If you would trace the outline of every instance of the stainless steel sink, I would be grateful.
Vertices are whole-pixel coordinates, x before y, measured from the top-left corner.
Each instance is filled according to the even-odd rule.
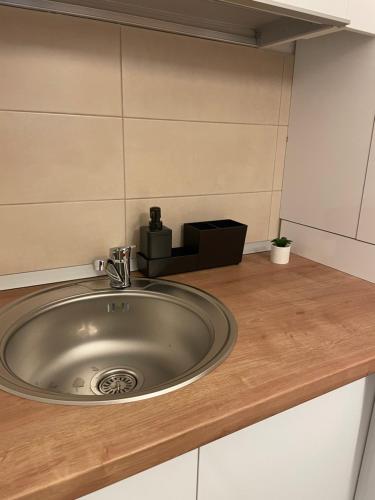
[[[106,279],[99,278],[51,287],[23,298],[0,311],[0,388],[16,395],[40,401],[64,404],[106,404],[128,402],[158,395],[179,388],[200,378],[219,364],[229,353],[236,339],[236,323],[230,311],[219,301],[203,291],[184,285],[162,280],[140,279],[133,280],[132,286],[123,290],[113,290]]]

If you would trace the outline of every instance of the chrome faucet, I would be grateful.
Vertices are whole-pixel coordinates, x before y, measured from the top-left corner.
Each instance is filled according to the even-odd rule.
[[[94,261],[94,268],[98,271],[104,271],[110,279],[110,284],[112,288],[123,289],[131,286],[130,273],[130,264],[131,246],[126,246],[124,247],[119,247],[111,248],[109,258],[105,260],[103,259],[98,259]]]

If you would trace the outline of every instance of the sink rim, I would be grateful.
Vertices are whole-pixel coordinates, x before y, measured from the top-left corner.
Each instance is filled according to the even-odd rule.
[[[102,277],[97,277],[49,286],[35,292],[28,294],[0,309],[0,389],[23,398],[46,403],[85,406],[127,403],[146,399],[168,393],[181,388],[202,378],[223,362],[232,350],[237,339],[237,324],[233,315],[224,303],[211,294],[192,286],[168,280],[141,278],[135,278],[130,288],[119,290],[111,288],[107,279]],[[118,397],[93,395],[78,395],[66,393],[59,393],[37,387],[21,379],[10,369],[6,360],[6,347],[9,340],[23,325],[27,324],[27,319],[35,317],[43,311],[65,303],[86,298],[93,298],[105,295],[124,296],[129,293],[162,299],[166,299],[183,306],[195,313],[205,324],[213,338],[213,342],[205,356],[198,361],[193,367],[168,381],[150,388]],[[170,293],[150,290],[154,285],[165,287],[171,291],[181,291],[209,302],[225,321],[226,328],[217,333],[209,327],[211,321],[207,313],[191,301],[174,296]],[[225,340],[213,356],[213,346],[218,337],[225,334]]]

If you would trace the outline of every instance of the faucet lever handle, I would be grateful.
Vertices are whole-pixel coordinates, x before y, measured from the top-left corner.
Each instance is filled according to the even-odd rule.
[[[130,258],[132,246],[124,246],[122,247],[114,247],[110,249],[110,258],[115,261],[123,261]]]

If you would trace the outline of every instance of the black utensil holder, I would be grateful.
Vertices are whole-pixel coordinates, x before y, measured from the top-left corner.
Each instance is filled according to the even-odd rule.
[[[158,259],[149,259],[139,252],[137,254],[138,267],[141,272],[148,277],[152,277],[189,272],[197,270],[236,264],[240,263],[242,259],[243,251],[247,230],[247,226],[243,224],[230,219],[219,220],[189,223],[185,223],[183,231],[184,235],[184,247],[172,248],[172,256]]]
[[[190,223],[184,224],[184,246],[193,252],[198,252],[198,263],[199,269],[209,268],[237,264],[241,262],[242,258],[247,229],[247,226],[243,224],[230,219]]]

